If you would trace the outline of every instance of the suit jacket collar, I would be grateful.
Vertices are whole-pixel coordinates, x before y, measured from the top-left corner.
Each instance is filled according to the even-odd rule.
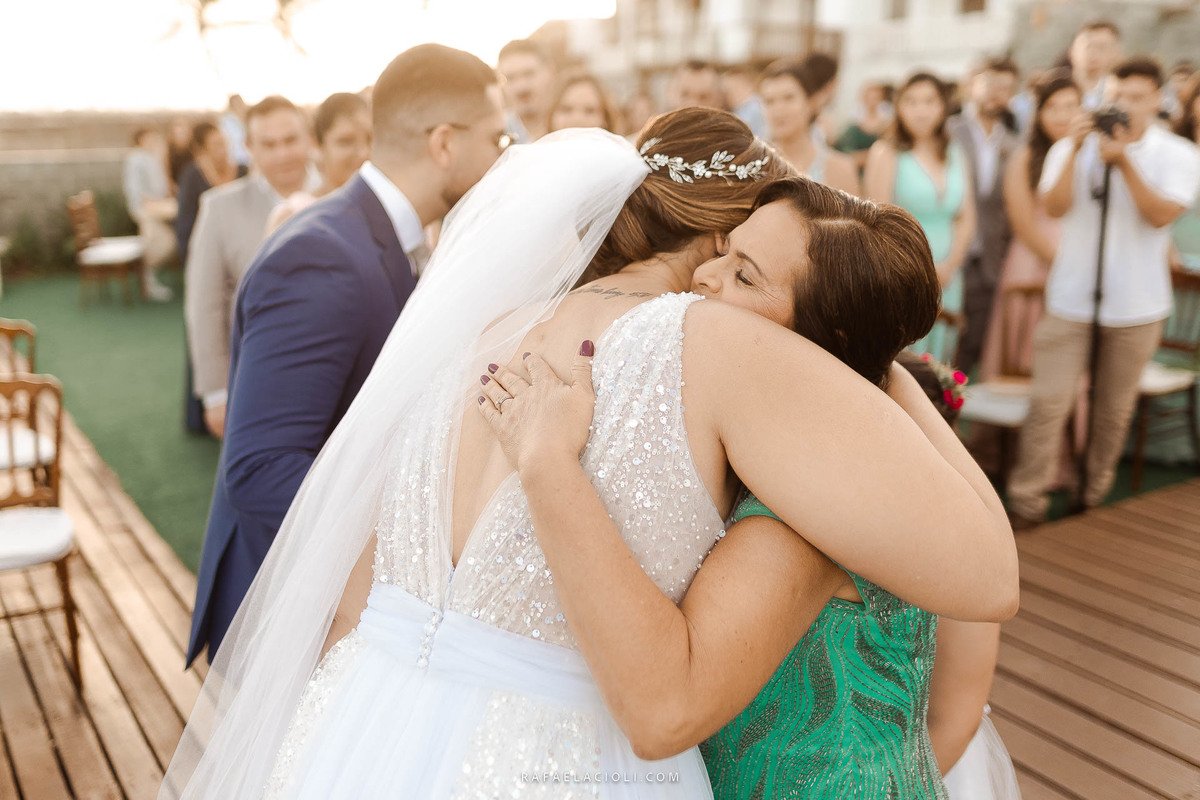
[[[415,287],[415,280],[410,263],[400,243],[394,226],[379,199],[360,175],[356,173],[346,185],[346,192],[363,213],[372,237],[381,250],[380,255],[381,265],[392,287],[398,303],[402,305]]]

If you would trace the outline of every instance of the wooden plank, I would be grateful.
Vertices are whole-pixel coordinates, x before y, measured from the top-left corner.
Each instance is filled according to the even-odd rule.
[[[1116,727],[1200,767],[1200,725],[1146,699],[1143,685],[1133,689],[1106,677],[1088,672],[1081,664],[1080,658],[1090,657],[1103,661],[1094,654],[1067,641],[1065,651],[1061,655],[1040,650],[1029,644],[1007,636],[1001,641],[999,672],[1022,680]]]
[[[1042,542],[1036,543],[1029,537],[1018,542],[1019,555],[1022,565],[1036,559],[1036,563],[1103,584],[1145,601],[1156,603],[1166,608],[1175,610],[1192,619],[1200,620],[1200,599],[1192,598],[1170,587],[1164,586],[1141,575],[1109,565],[1099,564],[1079,558],[1078,551],[1063,552],[1052,548],[1041,547]]]
[[[1070,745],[1141,785],[1167,796],[1184,796],[1189,790],[1200,786],[1200,768],[1168,755],[1128,734],[1114,729],[1091,716],[1065,705],[1006,675],[998,675],[993,685],[991,700],[992,706],[1008,717],[1020,720],[1024,726]]]
[[[1159,709],[1180,715],[1200,726],[1200,692],[1193,686],[1100,648],[1086,640],[1041,624],[1029,616],[1021,614],[1003,624],[1003,641],[1018,645],[1027,650],[1050,652],[1063,661],[1075,664],[1089,673],[1113,682],[1146,704],[1156,705]]]
[[[1046,567],[1032,559],[1026,559],[1020,566],[1023,601],[1027,593],[1035,592],[1101,611],[1174,641],[1186,643],[1200,642],[1200,620],[1195,620],[1172,609],[1166,609],[1106,588],[1092,581]]]
[[[70,796],[45,719],[19,654],[18,647],[8,620],[0,620],[0,675],[4,676],[4,691],[0,693],[0,723],[6,732],[9,755],[20,790],[27,799],[52,800]]]
[[[12,769],[11,760],[8,753],[7,737],[2,725],[0,725],[0,799],[5,800],[15,799],[19,797],[15,776]]]
[[[1097,517],[1070,527],[1060,527],[1045,534],[1046,538],[1104,553],[1107,558],[1120,560],[1131,559],[1134,564],[1148,566],[1153,570],[1162,570],[1175,573],[1186,578],[1194,578],[1200,570],[1200,552],[1178,547],[1171,542],[1154,537],[1143,524],[1114,517]]]
[[[1114,651],[1149,668],[1164,672],[1192,685],[1200,693],[1200,651],[1190,645],[1181,645],[1168,642],[1089,609],[1083,609],[1034,592],[1022,594],[1022,613],[1025,619],[1036,619],[1044,626],[1054,627],[1095,644],[1101,648]]]
[[[1161,796],[1153,793],[1078,752],[1056,741],[1045,738],[1027,727],[1024,722],[1013,719],[998,711],[993,714],[993,720],[1015,762],[1054,784],[1068,786],[1088,800],[1162,800]]]
[[[89,717],[80,702],[66,665],[42,617],[40,613],[11,620],[11,627],[26,664],[51,734],[68,779],[72,797],[118,798],[123,796]]]
[[[154,797],[164,775],[160,764],[170,755],[156,755],[148,742],[146,735],[96,643],[93,632],[85,614],[80,614],[80,650],[81,670],[84,676],[84,704],[125,795],[131,798]],[[69,657],[70,648],[65,627],[65,621],[61,613],[47,613],[43,618],[51,629],[58,649],[64,659]],[[32,580],[32,589],[45,609],[57,602],[57,585],[43,580]],[[160,687],[154,684],[144,688],[162,699],[155,701],[169,711],[169,704]],[[73,576],[74,594],[78,600],[80,583],[86,579],[77,572]],[[174,730],[182,730],[177,723]],[[164,743],[164,750],[171,745]]]
[[[1021,800],[1085,800],[1078,796],[1048,782],[1036,775],[1024,769],[1017,769],[1017,777],[1018,787],[1021,794]]]
[[[1024,542],[1021,551],[1046,557],[1048,553],[1056,553],[1080,565],[1087,564],[1106,569],[1117,569],[1146,586],[1155,586],[1180,595],[1183,599],[1191,601],[1195,608],[1200,612],[1200,577],[1148,564],[1131,554],[1110,553],[1079,540],[1069,543],[1034,534]]]
[[[1118,525],[1136,530],[1138,538],[1152,543],[1158,547],[1167,549],[1193,559],[1200,558],[1200,523],[1184,525],[1175,520],[1167,518],[1150,507],[1137,511],[1116,505],[1098,520],[1107,525]]]

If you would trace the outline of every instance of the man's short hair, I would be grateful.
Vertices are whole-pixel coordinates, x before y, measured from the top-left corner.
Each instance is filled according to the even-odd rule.
[[[1114,68],[1113,75],[1117,78],[1122,80],[1132,77],[1143,77],[1152,81],[1158,89],[1164,85],[1164,79],[1162,69],[1158,61],[1148,56],[1134,56],[1124,60]]]
[[[134,131],[131,138],[132,143],[136,147],[140,147],[142,144],[145,137],[156,132],[152,127],[141,126]]]
[[[819,52],[812,52],[802,58],[799,63],[799,67],[804,76],[802,83],[810,94],[818,92],[826,87],[836,79],[838,71],[838,62],[833,56]]]
[[[372,95],[372,115],[375,141],[382,146],[395,145],[409,137],[430,127],[451,122],[462,124],[472,121],[485,102],[487,89],[498,84],[497,73],[475,56],[463,51],[436,44],[423,44],[409,49],[399,55],[384,69],[376,83]]]
[[[690,59],[681,64],[682,70],[690,72],[705,72],[709,71],[716,72],[716,68],[713,63],[702,59]]]
[[[256,117],[264,117],[280,110],[292,111],[304,119],[304,114],[296,105],[286,98],[279,95],[270,95],[248,109],[245,118],[245,124],[248,130],[251,121]]]
[[[1085,32],[1102,31],[1107,31],[1113,35],[1116,39],[1121,39],[1121,31],[1117,24],[1112,20],[1105,18],[1097,18],[1084,23],[1079,29],[1076,36]]]
[[[1020,72],[1016,63],[1008,56],[1001,55],[987,58],[981,63],[979,73],[988,72],[1001,73],[1011,75],[1015,78],[1019,78]]]
[[[547,66],[551,64],[550,56],[540,44],[530,39],[517,39],[509,42],[500,49],[498,60],[503,60],[508,57],[519,55],[528,55],[537,59]]]

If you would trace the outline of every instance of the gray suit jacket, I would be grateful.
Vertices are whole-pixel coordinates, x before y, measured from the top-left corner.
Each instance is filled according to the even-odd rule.
[[[970,166],[976,206],[976,227],[975,242],[971,252],[978,252],[981,275],[977,276],[985,284],[995,287],[1011,236],[1011,230],[1003,198],[1003,178],[1008,158],[1017,148],[1019,143],[1017,137],[1006,130],[1001,140],[1000,157],[997,165],[996,178],[990,191],[982,192],[978,175],[978,149],[967,120],[960,114],[950,118],[947,122],[948,130],[953,140],[959,143]]]
[[[253,260],[264,238],[268,217],[278,201],[278,196],[260,176],[249,175],[201,194],[197,220],[191,236],[185,273],[185,316],[195,392],[202,399],[226,389],[230,362],[230,338],[231,315],[239,282]]]

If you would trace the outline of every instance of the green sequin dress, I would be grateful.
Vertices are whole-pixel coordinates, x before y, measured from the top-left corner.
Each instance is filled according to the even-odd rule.
[[[860,603],[832,598],[804,636],[748,707],[701,746],[716,800],[947,800],[927,731],[926,716],[935,649],[936,616],[908,604],[862,578],[849,573],[864,601]],[[748,497],[735,511],[733,522],[752,516],[776,516],[754,497]]]

